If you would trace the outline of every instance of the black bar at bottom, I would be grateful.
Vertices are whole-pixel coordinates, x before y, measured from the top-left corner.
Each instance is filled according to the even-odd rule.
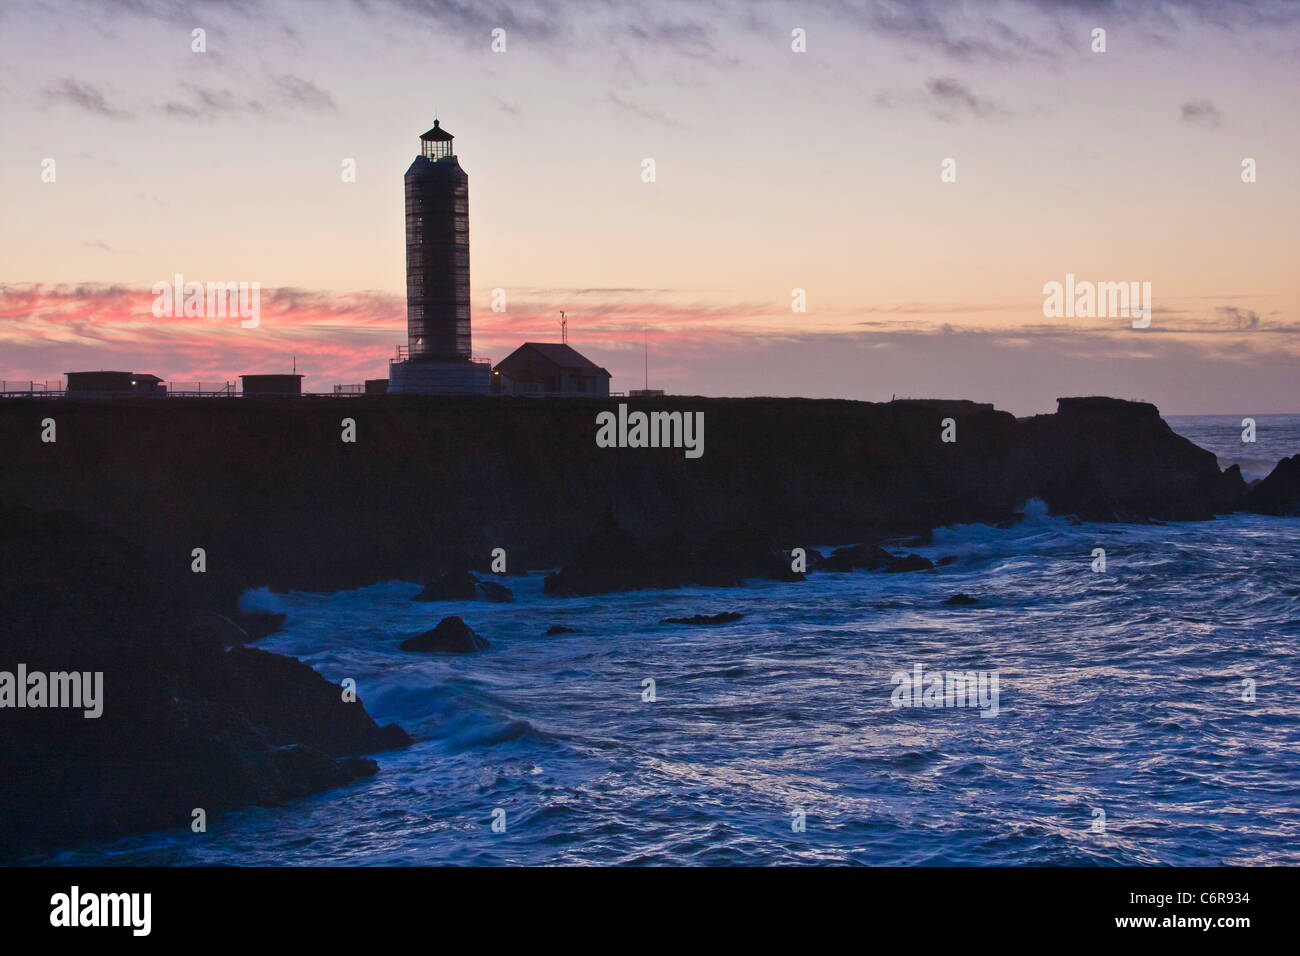
[[[1024,931],[1041,940],[1133,939],[1145,943],[1198,937],[1231,946],[1263,928],[1276,937],[1286,924],[1279,914],[1295,874],[1283,868],[1020,869],[1000,868],[647,869],[205,868],[141,869],[93,868],[0,869],[0,928],[6,934],[77,935],[80,943],[148,938],[181,943],[342,941],[355,938],[351,932],[428,936],[428,944],[446,943],[451,926],[496,942],[509,933],[536,934],[552,943],[588,938],[612,920],[647,945],[671,944],[688,918],[703,933],[732,935],[815,928],[818,937],[841,927],[863,942],[901,932],[920,946],[955,951],[969,930],[1004,937]],[[86,927],[83,922],[119,923]]]

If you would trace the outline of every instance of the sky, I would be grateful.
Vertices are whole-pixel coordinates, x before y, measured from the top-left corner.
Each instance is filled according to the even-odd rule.
[[[253,372],[302,371],[309,392],[381,377],[405,333],[402,176],[436,116],[451,133],[469,184],[474,354],[499,360],[524,341],[559,341],[559,311],[567,312],[570,344],[611,371],[616,392],[649,384],[676,394],[805,396],[887,401],[891,396],[971,398],[1023,415],[1053,410],[1058,395],[1102,394],[1153,401],[1167,414],[1300,412],[1300,2],[913,1],[708,2],[347,0],[331,3],[66,0],[4,4],[0,20],[0,381],[56,381],[68,370],[112,368],[213,385]],[[254,329],[228,317],[154,317],[152,287],[179,274],[187,281],[260,283],[261,321]],[[1135,329],[1127,316],[1046,317],[1044,284],[1077,281],[1151,283],[1151,324]]]

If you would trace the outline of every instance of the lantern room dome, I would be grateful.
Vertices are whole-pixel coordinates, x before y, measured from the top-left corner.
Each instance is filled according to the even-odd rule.
[[[452,159],[454,155],[452,143],[454,136],[440,126],[439,120],[435,119],[434,126],[429,130],[421,135],[421,156],[431,161],[436,162]]]
[[[428,142],[437,142],[450,141],[454,138],[452,134],[441,128],[439,121],[435,119],[433,127],[429,130],[421,135],[420,140]]]

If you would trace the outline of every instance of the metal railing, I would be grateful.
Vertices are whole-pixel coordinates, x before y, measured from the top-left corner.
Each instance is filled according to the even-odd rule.
[[[409,346],[399,345],[396,348],[396,355],[395,359],[390,360],[390,364],[399,364],[410,360],[409,351]],[[491,366],[493,360],[489,357],[477,356],[472,356],[468,361],[474,364],[485,364]]]
[[[0,380],[0,397],[39,397],[54,398],[63,397],[64,393],[62,382],[53,383],[28,380],[19,382]]]
[[[60,383],[25,381],[20,382],[0,380],[0,398],[85,398],[108,399],[135,398],[146,399],[185,398],[241,398],[246,396],[233,381],[220,384],[195,382],[170,382],[153,394],[141,394],[123,391],[77,390],[70,392]],[[363,384],[335,384],[331,392],[313,392],[291,393],[279,397],[361,398],[368,395]],[[534,394],[539,397],[553,395],[539,388],[533,392],[520,392],[516,394]],[[476,364],[490,364],[490,359],[477,357],[470,360]],[[623,393],[610,393],[611,398]],[[265,394],[247,397],[267,397]]]
[[[218,386],[212,383],[208,383],[209,387],[205,390],[202,382],[168,382],[166,395],[161,397],[233,397],[238,394],[235,382],[225,382]]]

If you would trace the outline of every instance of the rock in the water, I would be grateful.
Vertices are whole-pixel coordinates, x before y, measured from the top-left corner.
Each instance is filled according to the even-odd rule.
[[[288,782],[272,800],[265,801],[266,805],[274,806],[326,789],[342,785],[363,777],[372,776],[378,772],[378,762],[368,758],[351,758],[335,759],[320,750],[300,744],[289,744],[275,751],[275,765],[281,776]]]
[[[869,570],[882,570],[888,572],[902,572],[934,569],[934,564],[922,556],[914,554],[910,554],[904,557],[895,555],[878,546],[861,544],[836,549],[822,562],[822,570],[838,572],[845,572],[862,569]]]
[[[478,591],[486,600],[497,603],[512,602],[514,593],[509,588],[492,581],[479,581],[477,585]]]
[[[722,612],[714,615],[694,615],[690,617],[670,618],[662,619],[659,623],[666,623],[696,625],[716,625],[734,622],[743,618],[743,614],[738,612]]]
[[[822,570],[844,572],[861,569],[872,570],[883,570],[895,557],[879,546],[861,544],[837,548],[823,561]]]
[[[1208,520],[1217,514],[1240,507],[1245,489],[1238,470],[1220,471],[1214,454],[1175,434],[1152,404],[1099,397],[1058,398],[1058,414],[1034,416],[1017,422],[1020,443],[1032,452],[1026,468],[1032,471],[1033,496],[1044,499],[1053,515],[1073,514],[1086,521],[1131,521],[1149,518],[1164,520]]]
[[[552,625],[544,632],[544,636],[554,636],[573,633],[578,633],[577,629],[562,625]]]
[[[458,616],[449,616],[442,619],[435,628],[403,641],[399,649],[416,652],[465,654],[487,649],[490,645],[488,641],[475,632]]]
[[[283,613],[260,611],[252,611],[239,614],[239,623],[247,633],[250,640],[257,640],[271,635],[281,631],[288,615]]]
[[[817,571],[822,570],[825,559],[824,555],[817,549],[806,548],[806,563],[808,571]]]
[[[468,570],[449,571],[435,581],[428,584],[412,600],[425,602],[463,600],[475,600],[478,596],[478,581]]]
[[[1267,477],[1251,486],[1247,496],[1247,508],[1255,513],[1279,516],[1295,515],[1300,514],[1300,453],[1281,460]]]
[[[976,605],[979,603],[978,599],[964,593],[957,593],[948,598],[945,602],[945,605],[952,606],[967,606]]]
[[[689,577],[695,579],[686,583],[710,584],[710,577],[740,584],[746,579],[757,578],[786,582],[804,581],[804,575],[791,569],[789,559],[784,552],[776,548],[766,537],[749,527],[736,527],[712,536],[697,550],[691,549],[687,552],[696,558],[687,569]]]
[[[546,576],[543,592],[554,597],[578,596],[646,588],[666,589],[687,586],[726,587],[742,585],[749,578],[789,581],[803,581],[804,575],[791,570],[788,558],[759,534],[747,528],[734,528],[701,540],[681,538],[643,542],[620,525],[609,512],[561,571]]]
[[[365,710],[362,701],[344,702],[339,686],[325,679],[308,665],[296,659],[248,647],[230,649],[227,656],[243,686],[257,689],[240,701],[246,713],[269,733],[277,745],[300,743],[336,757],[353,756],[409,745],[412,739],[397,725],[379,726]]]
[[[891,556],[891,560],[884,570],[888,573],[934,570],[935,564],[923,556],[912,553],[902,557]]]
[[[513,595],[511,589],[493,581],[481,581],[467,570],[457,570],[445,573],[436,580],[426,585],[412,600],[425,602],[444,601],[463,601],[476,600],[481,598],[491,602],[501,603],[513,601]]]

